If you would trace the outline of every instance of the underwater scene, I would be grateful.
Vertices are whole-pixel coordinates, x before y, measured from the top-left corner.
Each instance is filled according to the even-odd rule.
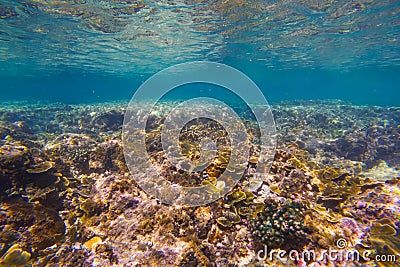
[[[0,0],[0,267],[35,266],[172,267],[363,266],[400,266],[400,0],[159,0]]]

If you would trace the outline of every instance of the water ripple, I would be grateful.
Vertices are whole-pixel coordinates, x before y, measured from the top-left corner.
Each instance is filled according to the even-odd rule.
[[[84,72],[106,72],[124,75],[131,72],[150,73],[173,64],[190,60],[237,61],[257,61],[275,69],[288,69],[300,67],[329,68],[357,68],[361,66],[399,66],[400,2],[387,0],[381,1],[359,0],[344,1],[314,0],[253,1],[247,0],[216,1],[206,0],[151,1],[113,0],[79,0],[67,1],[45,0],[41,1],[33,0],[20,1],[2,0],[0,4],[0,19],[2,26],[0,33],[0,72],[12,74],[43,72],[59,72],[68,67]]]

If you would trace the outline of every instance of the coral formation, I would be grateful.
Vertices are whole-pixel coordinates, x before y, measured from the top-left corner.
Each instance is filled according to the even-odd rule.
[[[31,257],[31,254],[23,250],[16,244],[15,244],[9,248],[4,254],[0,260],[0,266],[4,267],[9,266],[27,266],[29,265],[29,261]]]
[[[257,259],[258,249],[264,245],[279,249],[313,249],[318,252],[335,247],[338,239],[346,239],[348,248],[360,251],[373,250],[369,265],[376,264],[373,256],[380,254],[399,254],[399,216],[398,139],[399,111],[394,109],[354,107],[343,103],[303,102],[278,104],[274,107],[279,137],[279,144],[269,175],[265,176],[261,188],[250,192],[247,187],[249,178],[254,174],[258,163],[257,146],[252,143],[249,159],[242,178],[234,189],[217,201],[205,206],[193,208],[164,205],[144,193],[129,174],[122,151],[120,125],[124,106],[116,103],[90,106],[34,106],[0,109],[0,171],[0,230],[0,266],[14,265],[23,266],[143,266],[252,266],[301,264],[308,261],[300,258],[297,262]],[[216,190],[220,189],[219,176],[226,168],[232,154],[225,133],[212,121],[187,125],[180,135],[180,144],[183,153],[190,163],[195,162],[201,153],[201,139],[207,136],[217,142],[217,152],[205,170],[183,175],[167,161],[159,139],[159,132],[164,118],[156,114],[148,119],[147,143],[149,153],[162,174],[171,181],[185,185],[214,185]],[[349,262],[338,260],[312,262],[316,266],[345,266]],[[252,138],[256,138],[258,130],[252,129]]]
[[[303,223],[305,217],[306,207],[304,204],[297,202],[281,203],[268,198],[265,202],[265,207],[261,212],[256,215],[258,216],[250,221],[250,225],[252,232],[256,239],[272,248],[281,248],[285,247],[294,249],[293,245],[298,248],[305,244],[307,237],[307,230]]]
[[[35,174],[44,173],[48,171],[53,168],[54,164],[54,162],[46,161],[44,162],[42,162],[34,166],[33,167],[26,170],[28,173]]]

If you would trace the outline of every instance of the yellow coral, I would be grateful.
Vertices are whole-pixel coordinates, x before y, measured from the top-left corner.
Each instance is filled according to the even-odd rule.
[[[12,267],[27,266],[31,257],[31,254],[27,252],[22,250],[22,248],[20,248],[18,244],[15,244],[9,248],[3,256],[0,261],[0,266],[3,267]]]
[[[97,236],[94,237],[84,243],[84,247],[90,250],[95,246],[103,242],[101,238]]]
[[[47,161],[40,163],[34,166],[33,168],[27,169],[27,172],[32,174],[36,174],[43,173],[48,171],[52,168],[54,167],[55,163],[50,161]]]
[[[400,240],[398,237],[398,233],[399,229],[393,222],[388,219],[383,219],[379,221],[374,222],[370,233],[371,237],[371,241],[375,249],[380,253],[388,253],[398,255],[400,252]]]
[[[241,201],[245,199],[246,199],[246,193],[241,190],[236,190],[229,192],[226,196],[226,201],[228,205],[232,205],[233,204]]]

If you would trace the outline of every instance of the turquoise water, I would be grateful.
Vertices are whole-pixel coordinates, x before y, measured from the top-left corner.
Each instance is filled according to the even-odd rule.
[[[298,99],[339,99],[357,104],[396,106],[400,103],[400,48],[399,36],[400,32],[400,1],[199,1],[125,1],[111,0],[93,1],[87,0],[61,1],[43,0],[11,1],[1,0],[0,5],[0,62],[1,90],[0,101],[43,101],[73,103],[99,102],[130,99],[134,92],[147,78],[166,67],[179,63],[197,60],[207,60],[227,64],[240,70],[254,80],[264,93],[269,102]]]
[[[0,0],[0,266],[32,266],[179,267],[206,266],[399,266],[400,250],[400,0],[70,0]],[[250,77],[261,88],[262,95],[249,79],[226,65],[233,67]],[[296,252],[297,259],[287,259],[291,252]],[[371,255],[359,259],[354,252]],[[379,256],[392,257],[384,263]],[[185,84],[189,79],[197,83]],[[148,101],[160,97],[159,102]]]

